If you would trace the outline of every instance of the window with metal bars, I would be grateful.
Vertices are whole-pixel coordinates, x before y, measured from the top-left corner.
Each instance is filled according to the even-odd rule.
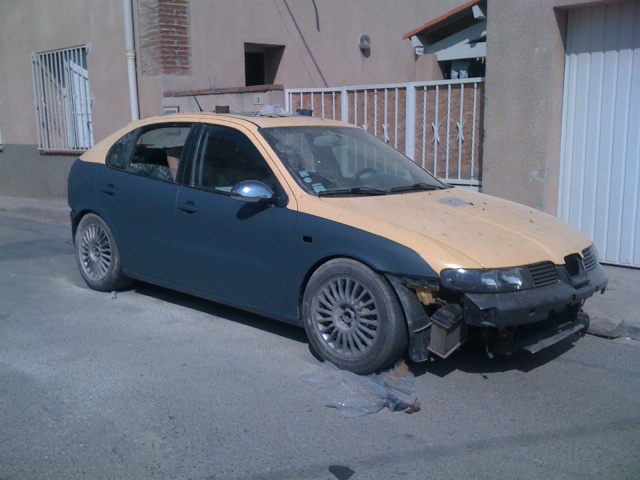
[[[32,70],[38,138],[38,149],[44,153],[72,153],[84,151],[92,147],[94,142],[92,126],[91,105],[86,46],[76,47],[31,55]]]

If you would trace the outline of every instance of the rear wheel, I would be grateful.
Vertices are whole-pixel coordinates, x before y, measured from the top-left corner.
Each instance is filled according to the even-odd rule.
[[[403,312],[393,290],[384,278],[359,262],[349,259],[334,259],[321,266],[311,277],[304,293],[303,302],[304,325],[312,347],[317,354],[340,368],[360,374],[370,374],[392,364],[399,359],[406,349],[408,341]]]
[[[87,214],[81,220],[76,231],[75,242],[75,250],[77,263],[81,274],[90,288],[100,291],[111,291],[125,286],[131,282],[122,272],[119,254],[112,232],[102,218],[94,214]]]

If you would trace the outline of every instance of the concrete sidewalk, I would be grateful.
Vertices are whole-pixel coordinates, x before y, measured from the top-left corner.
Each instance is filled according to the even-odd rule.
[[[608,338],[616,338],[620,337],[640,340],[640,269],[636,269],[605,265],[605,269],[609,275],[609,285],[604,295],[596,294],[585,303],[584,311],[590,316],[591,324],[588,333]],[[65,200],[44,200],[0,195],[0,212],[19,217],[30,218],[69,224],[69,208]]]
[[[640,269],[604,265],[605,269],[609,275],[609,281],[608,286],[604,294],[597,293],[585,302],[584,311],[590,316],[590,324],[589,333],[608,338],[616,338],[620,337],[640,340]]]
[[[16,217],[30,218],[70,224],[69,207],[65,200],[47,200],[0,195],[0,213],[6,213]]]

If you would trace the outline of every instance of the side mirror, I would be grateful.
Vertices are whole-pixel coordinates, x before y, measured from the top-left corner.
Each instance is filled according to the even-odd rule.
[[[246,202],[255,203],[259,202],[266,203],[275,203],[274,192],[269,187],[260,181],[252,180],[246,180],[248,181],[243,181],[237,184],[231,189],[230,196],[235,200]]]

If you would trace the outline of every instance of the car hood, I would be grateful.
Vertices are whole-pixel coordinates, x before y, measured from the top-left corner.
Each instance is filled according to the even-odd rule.
[[[497,268],[531,264],[548,260],[559,265],[565,263],[564,257],[573,253],[579,253],[592,244],[587,236],[554,217],[532,208],[494,197],[457,188],[443,190],[379,196],[353,197],[314,197],[310,202],[298,202],[301,210],[380,235],[415,250],[437,272],[445,268]]]

